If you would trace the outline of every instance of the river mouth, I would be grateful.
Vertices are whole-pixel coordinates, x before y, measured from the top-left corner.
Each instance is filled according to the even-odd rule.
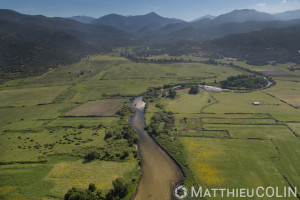
[[[131,106],[134,106],[136,111],[133,117],[129,118],[129,121],[137,131],[139,136],[139,141],[138,148],[142,164],[141,166],[142,174],[140,181],[138,185],[136,194],[133,200],[168,200],[173,199],[173,189],[177,183],[181,181],[183,176],[181,170],[168,154],[158,145],[148,133],[144,130],[145,124],[144,108],[145,104],[142,100],[142,97],[137,97],[131,102]]]

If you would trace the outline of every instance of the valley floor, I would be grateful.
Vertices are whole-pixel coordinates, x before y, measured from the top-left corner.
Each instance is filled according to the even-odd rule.
[[[130,98],[145,93],[149,87],[159,87],[169,84],[206,82],[209,86],[230,76],[241,74],[249,74],[249,72],[224,66],[199,63],[171,63],[167,64],[137,63],[112,54],[96,56],[89,60],[56,69],[41,76],[8,81],[0,86],[0,199],[62,199],[65,193],[72,187],[87,188],[90,182],[105,193],[113,188],[112,181],[121,176],[129,183],[129,194],[123,199],[129,199],[134,192],[139,178],[139,160],[136,156],[136,150],[123,139],[117,141],[105,140],[105,133],[113,127],[118,127],[123,117],[115,114]],[[299,78],[295,72],[289,72],[285,64],[274,67],[291,75],[274,78],[278,84],[270,88],[247,93],[201,91],[196,95],[190,95],[187,90],[179,90],[174,100],[160,96],[157,102],[148,103],[146,115],[146,125],[150,124],[153,115],[164,110],[173,112],[175,120],[173,138],[156,138],[178,163],[188,165],[185,184],[190,185],[195,183],[208,188],[233,188],[237,187],[250,188],[261,186],[276,186],[281,187],[290,185],[300,187],[300,140],[300,109]],[[92,149],[104,149],[114,155],[110,160],[96,160],[86,163],[83,157]],[[273,66],[255,67],[240,63],[235,63],[245,68],[260,71],[271,68]],[[123,161],[117,155],[126,152],[130,153]],[[172,149],[175,145],[181,148],[177,153]],[[258,100],[262,105],[256,106],[251,104]],[[163,108],[156,107],[157,103],[163,104]]]

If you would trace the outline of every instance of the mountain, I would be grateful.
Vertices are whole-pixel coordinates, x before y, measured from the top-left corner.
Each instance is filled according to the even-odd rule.
[[[300,19],[300,9],[298,10],[289,11],[285,12],[272,15],[277,19],[280,20],[289,20],[296,19]]]
[[[221,24],[233,22],[237,22],[256,21],[269,21],[276,20],[276,18],[270,14],[262,12],[259,12],[255,10],[249,9],[243,9],[241,10],[235,10],[229,13],[221,15],[215,18],[213,21],[214,24]]]
[[[300,25],[296,25],[280,29],[273,29],[271,28],[263,30],[250,33],[242,34],[236,34],[232,35],[219,39],[207,42],[201,45],[202,50],[211,52],[211,54],[220,57],[229,57],[238,58],[242,60],[246,60],[249,64],[260,65],[264,65],[269,63],[267,62],[274,62],[283,63],[292,62],[300,64],[300,55],[299,51],[300,37]]]
[[[30,75],[35,75],[46,71],[51,68],[54,68],[58,65],[69,64],[76,61],[79,61],[81,57],[87,54],[97,52],[93,48],[75,37],[62,32],[49,32],[41,37],[39,41],[35,41],[25,40],[15,35],[0,30],[0,82],[7,80],[13,77],[22,77]]]
[[[195,19],[191,21],[191,23],[204,19],[214,19],[217,17],[215,16],[210,15],[206,15]]]
[[[97,19],[92,17],[86,16],[74,16],[72,17],[68,17],[68,19],[72,19],[81,23],[89,24],[93,21]]]
[[[247,33],[262,30],[268,28],[282,28],[294,25],[300,24],[300,19],[287,21],[275,21],[257,22],[253,21],[239,22],[234,22],[222,24],[210,24],[212,23],[210,19],[205,19],[205,21],[201,20],[193,23],[182,23],[169,25],[163,28],[140,39],[142,41],[148,45],[152,43],[173,43],[179,40],[196,41],[206,41],[215,39],[223,37],[232,34]]]
[[[94,24],[99,24],[111,26],[132,34],[139,35],[145,34],[145,33],[157,30],[169,24],[172,24],[182,22],[182,20],[166,18],[160,16],[153,12],[145,15],[133,16],[123,16],[115,14],[112,14],[104,16],[92,22]]]
[[[203,43],[202,50],[213,52],[219,57],[225,56],[236,57],[256,63],[265,63],[272,59],[278,62],[289,61],[298,62],[299,54],[295,53],[296,45],[300,43],[296,34],[299,29],[296,25],[300,24],[300,20],[297,16],[298,11],[294,11],[273,15],[252,10],[237,10],[211,19],[206,17],[191,23],[176,19],[165,18],[153,13],[137,16],[124,16],[113,14],[96,19],[89,24],[79,22],[73,19],[92,20],[88,17],[81,16],[70,19],[56,17],[52,18],[39,15],[34,16],[21,14],[11,10],[0,10],[0,81],[15,77],[21,77],[43,73],[56,66],[68,64],[75,62],[89,54],[109,51],[113,48],[123,46],[138,45],[157,46],[160,51],[171,51],[177,54],[184,52],[196,45]],[[282,19],[297,18],[292,20],[284,20]],[[286,44],[291,46],[290,50]]]
[[[112,47],[120,45],[124,45],[130,39],[130,35],[115,28],[109,26],[103,25],[97,25],[85,24],[69,19],[54,17],[56,18],[52,18],[39,15],[35,16],[21,14],[14,11],[8,10],[0,10],[0,19],[5,20],[7,22],[5,25],[1,24],[0,29],[7,32],[16,34],[25,39],[34,39],[38,37],[40,30],[45,30],[57,32],[64,32],[68,34],[72,35],[97,48],[102,49],[108,49]],[[9,23],[15,23],[15,25],[9,25]]]
[[[0,71],[1,81],[17,76],[23,77],[23,76],[39,74],[45,72],[50,68],[54,68],[60,65],[68,64],[79,61],[84,55],[111,50],[114,47],[127,45],[130,42],[131,36],[115,28],[103,25],[95,25],[83,24],[70,19],[58,18],[50,18],[38,15],[38,16],[25,15],[9,10],[0,10]]]
[[[223,37],[232,34],[247,33],[262,30],[268,28],[282,28],[294,25],[300,24],[300,19],[290,20],[279,20],[270,14],[265,13],[252,10],[245,9],[243,10],[235,10],[229,13],[221,15],[213,19],[206,18],[193,22],[184,22],[166,25],[166,26],[156,31],[151,32],[147,34],[140,38],[140,41],[148,45],[152,43],[170,43],[175,42],[179,40],[196,41],[206,41],[215,39]]]

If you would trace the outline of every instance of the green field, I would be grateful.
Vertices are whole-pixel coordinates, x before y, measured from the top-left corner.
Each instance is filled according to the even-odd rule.
[[[69,116],[110,116],[115,114],[118,109],[119,111],[119,109],[124,101],[121,99],[105,99],[107,100],[90,101],[83,104],[71,110],[64,115]]]
[[[300,93],[300,83],[295,81],[284,81],[278,80],[278,86],[274,87],[272,87],[265,91],[268,93],[275,96],[277,98],[283,100],[288,103],[299,108],[300,106],[300,98],[298,94]]]
[[[165,105],[167,111],[171,111],[175,113],[200,113],[202,109],[206,106],[211,104],[215,102],[212,98],[209,93],[204,90],[201,90],[199,94],[195,95],[190,95],[188,94],[188,90],[182,90],[184,91],[179,91],[177,92],[178,94],[175,100],[167,100],[167,99],[161,102]]]
[[[138,159],[134,158],[136,151],[134,146],[128,146],[124,138],[116,141],[104,139],[106,131],[121,127],[120,123],[121,117],[116,115],[116,111],[131,97],[145,93],[149,87],[161,87],[167,84],[177,85],[182,83],[215,85],[220,81],[239,74],[250,74],[248,72],[224,66],[199,63],[175,63],[171,64],[137,63],[117,56],[99,55],[88,60],[59,68],[39,76],[9,81],[0,86],[0,199],[62,199],[64,194],[72,187],[87,188],[92,181],[97,187],[105,192],[112,188],[112,181],[118,177],[123,177],[128,181],[131,193],[126,198],[133,194],[136,183],[139,177]],[[146,125],[151,124],[151,118],[156,112],[169,111],[174,112],[174,126],[171,134],[162,139],[164,145],[169,145],[171,154],[176,152],[174,158],[184,162],[198,184],[208,187],[227,187],[288,186],[287,181],[282,177],[286,176],[291,185],[300,187],[299,152],[300,120],[298,82],[297,76],[276,77],[277,84],[268,89],[249,92],[214,92],[202,90],[196,95],[188,95],[188,89],[178,90],[175,99],[158,96],[156,101],[149,103],[146,115]],[[84,157],[92,149],[105,149],[105,151],[120,154],[124,149],[130,153],[125,160],[96,160],[85,164]],[[259,71],[272,68],[272,66],[256,67],[240,63],[244,67]],[[292,74],[286,69],[288,65],[277,65],[276,69]],[[251,104],[258,100],[262,105],[256,106]],[[195,180],[185,180],[187,184]],[[195,61],[203,60],[191,57]],[[159,108],[158,103],[164,107]],[[184,149],[178,151],[177,147]]]
[[[119,117],[114,115],[124,102],[132,96],[144,93],[150,87],[158,87],[168,84],[177,84],[181,82],[193,82],[222,80],[231,75],[241,74],[241,72],[221,66],[213,66],[205,64],[195,63],[154,64],[135,63],[124,58],[106,55],[91,57],[89,60],[58,68],[41,76],[31,77],[6,82],[0,86],[0,152],[1,172],[0,176],[1,188],[0,197],[8,199],[41,199],[62,198],[66,191],[74,186],[86,188],[90,182],[94,182],[100,189],[107,191],[112,188],[111,181],[118,177],[125,177],[127,181],[138,178],[137,169],[137,160],[133,159],[131,155],[121,163],[114,161],[97,161],[87,164],[82,164],[84,154],[88,152],[90,148],[108,148],[104,137],[106,129],[118,126]],[[200,102],[207,102],[210,97],[209,93],[202,91],[206,96]],[[190,99],[190,103],[197,104],[196,99],[203,95],[196,96]],[[135,184],[130,182],[130,193],[134,192]],[[182,93],[184,98],[190,98],[186,94]],[[189,109],[183,105],[180,109]],[[194,108],[187,112],[194,113]],[[91,177],[97,172],[97,177]],[[200,112],[201,105],[196,113]],[[38,169],[39,173],[33,174]]]
[[[279,156],[271,141],[261,141],[233,140],[198,138],[181,138],[180,140],[185,147],[189,165],[194,172],[201,185],[206,188],[255,188],[260,186],[269,187],[269,186],[282,188],[289,185],[285,182],[284,182],[281,174],[273,162],[272,157],[277,157]],[[289,163],[293,165],[297,163]]]
[[[44,104],[51,103],[57,95],[68,87],[64,86],[57,86],[55,87],[37,87],[33,88],[15,89],[11,89],[1,90],[0,93],[0,97],[1,107],[8,106],[28,106],[40,104]]]
[[[267,94],[263,91],[254,91],[256,92],[242,93],[227,92],[217,93],[213,93],[212,96],[214,96],[218,102],[217,103],[205,108],[203,112],[212,113],[264,113],[272,115],[276,120],[283,121],[300,121],[300,111],[297,109]],[[262,105],[256,106],[251,103],[259,101]]]
[[[184,181],[189,186],[195,177],[197,184],[206,188],[256,188],[260,186],[268,187],[269,186],[283,188],[288,186],[299,187],[300,181],[299,159],[300,151],[300,113],[297,103],[300,97],[297,78],[276,77],[277,84],[267,89],[249,92],[236,92],[231,91],[221,92],[212,92],[202,91],[197,95],[188,95],[187,90],[177,91],[177,95],[174,99],[162,98],[158,101],[164,105],[164,110],[174,112],[174,128],[171,132],[179,141],[183,147],[173,151],[171,139],[169,140],[164,136],[157,137],[160,142],[181,164],[186,173],[190,173],[186,166],[192,171],[192,178],[189,174]],[[152,116],[161,109],[156,108],[154,103],[150,103],[146,115],[146,124],[150,125]],[[288,73],[282,65],[277,68]],[[261,105],[255,106],[251,103],[259,101]],[[246,68],[256,69],[243,64]],[[207,102],[210,97],[210,103]]]
[[[135,147],[120,147],[129,149],[129,156],[122,161],[96,161],[88,163],[83,163],[83,156],[92,148],[110,148],[104,138],[106,129],[118,126],[119,117],[114,115],[124,102],[124,98],[114,98],[102,96],[107,90],[109,95],[115,93],[126,95],[130,95],[131,88],[127,88],[130,83],[126,84],[126,80],[122,81],[115,85],[115,92],[108,87],[107,81],[115,84],[114,80],[99,80],[105,70],[115,67],[122,63],[130,62],[124,58],[105,56],[99,56],[90,60],[57,69],[40,76],[10,81],[0,86],[0,164],[0,191],[0,199],[62,199],[67,190],[75,186],[81,188],[87,188],[90,182],[95,183],[98,188],[105,192],[112,188],[112,181],[119,177],[124,177],[129,183],[131,189],[129,196],[133,194],[136,182],[130,181],[138,179],[138,160],[132,157]],[[81,86],[86,85],[94,90],[87,89]],[[116,86],[119,84],[123,85],[124,89]],[[96,86],[102,84],[102,88]]]

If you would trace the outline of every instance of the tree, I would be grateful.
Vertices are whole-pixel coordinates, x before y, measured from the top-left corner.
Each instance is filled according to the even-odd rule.
[[[95,184],[91,183],[90,182],[88,190],[92,192],[93,192],[97,189],[96,188]]]
[[[107,130],[106,128],[105,133],[105,135],[104,140],[105,140],[112,137],[114,134],[115,133],[111,130]]]
[[[177,93],[175,89],[171,88],[170,88],[168,92],[168,97],[174,99],[176,95],[176,93]]]
[[[86,154],[84,158],[86,162],[89,162],[93,160],[98,158],[99,157],[99,153],[95,151],[93,151],[89,152],[88,154]]]
[[[199,86],[198,85],[195,85],[191,86],[191,87],[189,91],[189,94],[198,94],[199,92]]]
[[[127,124],[123,126],[122,134],[124,139],[125,139],[131,144],[137,144],[138,142],[138,136],[136,131],[135,130],[130,124]]]
[[[121,178],[118,178],[112,182],[114,189],[114,191],[115,195],[119,196],[121,198],[125,196],[126,196],[126,195],[128,192],[128,185],[125,181],[125,180]]]
[[[76,189],[78,188],[74,187],[67,192],[64,197],[64,200],[104,200],[105,198],[100,190],[96,190],[96,185],[91,183],[89,186],[88,190],[80,189]]]

